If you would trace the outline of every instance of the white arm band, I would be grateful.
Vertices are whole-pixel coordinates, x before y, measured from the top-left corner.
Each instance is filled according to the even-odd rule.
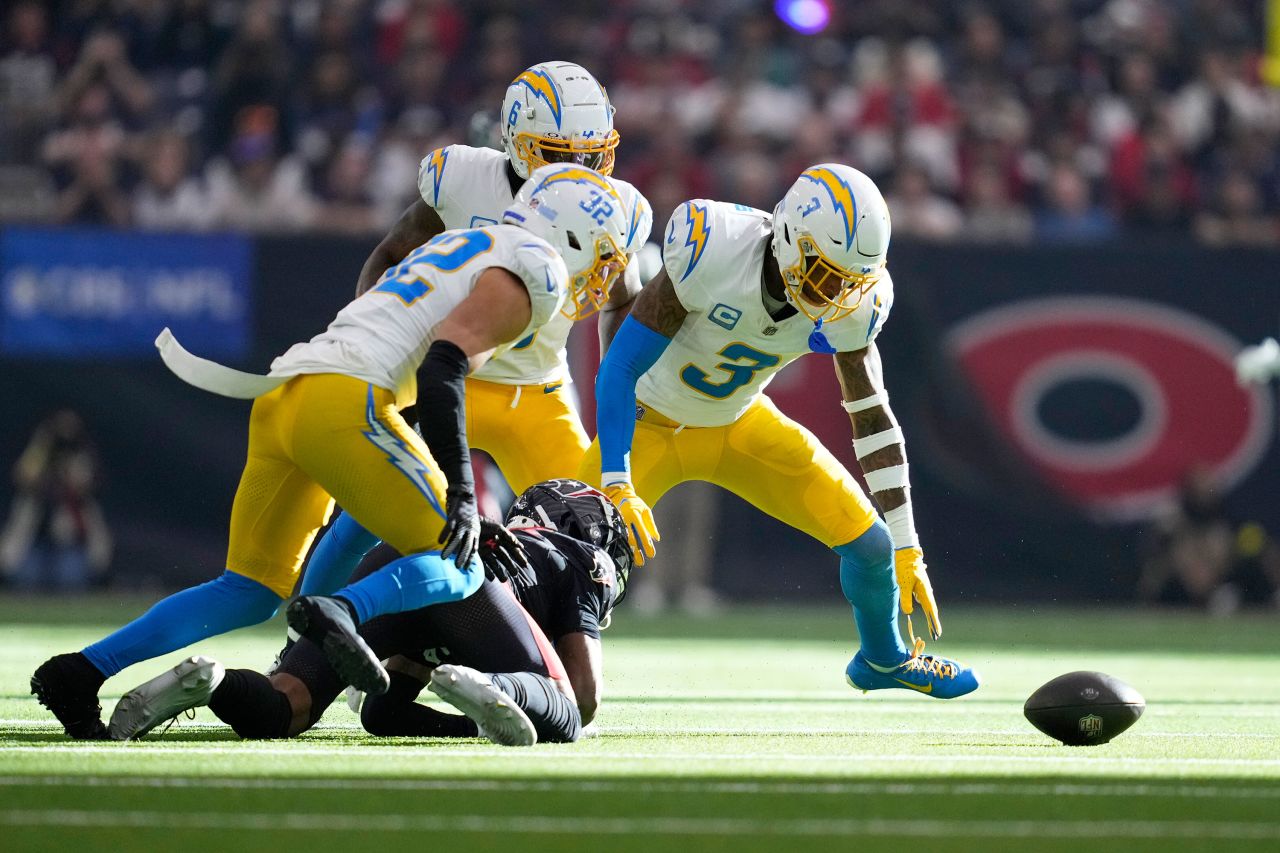
[[[884,519],[889,528],[894,550],[911,547],[920,547],[914,523],[910,500],[900,506],[884,512]]]
[[[887,404],[888,400],[888,396],[887,391],[883,391],[865,398],[853,401],[842,401],[842,406],[847,412],[851,414]]]
[[[602,472],[601,477],[602,486],[606,487],[612,485],[625,483],[630,485],[631,481],[629,472]]]
[[[908,486],[908,463],[904,463],[879,469],[863,472],[869,491],[875,493],[897,488],[904,488]]]
[[[860,460],[874,452],[888,446],[905,443],[900,426],[895,426],[889,429],[863,437],[856,437],[853,441],[856,457]]]

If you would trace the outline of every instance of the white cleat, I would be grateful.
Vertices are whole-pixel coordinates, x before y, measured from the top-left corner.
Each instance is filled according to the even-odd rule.
[[[171,669],[123,695],[115,707],[108,726],[110,737],[115,740],[132,740],[143,736],[160,724],[187,710],[206,704],[225,676],[225,667],[215,660],[200,655],[187,659]]]
[[[432,672],[427,688],[477,723],[480,734],[495,743],[508,746],[530,746],[538,742],[534,726],[522,709],[504,692],[499,689],[483,674],[466,666],[445,664],[436,667]]]

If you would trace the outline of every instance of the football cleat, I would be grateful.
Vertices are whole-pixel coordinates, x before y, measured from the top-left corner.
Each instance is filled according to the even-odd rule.
[[[31,691],[41,704],[55,715],[69,737],[79,740],[105,740],[110,736],[101,720],[101,707],[97,695],[97,688],[102,682],[102,676],[78,653],[57,655],[44,662],[35,672],[30,680]],[[86,665],[92,672],[85,670]]]
[[[116,705],[108,725],[109,736],[115,740],[132,740],[144,736],[160,724],[177,716],[183,712],[206,704],[225,676],[225,668],[218,661],[202,656],[194,656],[123,695]]]
[[[901,664],[885,673],[871,665],[859,650],[846,669],[846,681],[853,687],[864,691],[896,688],[910,690],[941,699],[957,698],[978,689],[980,682],[977,671],[953,660],[923,653],[924,644],[922,640],[917,640],[911,656]]]
[[[497,744],[508,746],[529,746],[538,742],[534,726],[522,709],[504,692],[496,687],[484,674],[465,666],[445,664],[436,667],[431,674],[428,689],[462,712],[477,724],[480,735]]]
[[[294,629],[288,628],[286,634],[286,640],[284,645],[277,653],[272,663],[263,674],[269,676],[273,675],[279,668],[282,662],[299,638],[300,636]]]
[[[390,684],[389,676],[378,658],[359,634],[353,618],[346,604],[337,597],[317,596],[300,596],[290,604],[286,612],[288,626],[320,647],[326,658],[337,674],[348,684],[368,694],[379,695],[386,692]]]

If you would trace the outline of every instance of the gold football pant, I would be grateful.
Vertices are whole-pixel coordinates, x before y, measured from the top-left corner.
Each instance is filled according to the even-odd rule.
[[[437,539],[444,525],[446,481],[423,442],[396,411],[392,392],[342,374],[300,375],[254,402],[250,420],[248,456],[232,508],[227,568],[263,584],[284,598],[290,595],[315,533],[327,520],[335,500],[364,527],[404,555],[440,548]]]
[[[468,378],[466,382],[466,415],[468,440],[471,448],[485,451],[492,457],[513,491],[518,495],[535,483],[550,479],[575,477],[589,442],[566,387],[561,383],[515,386]]]
[[[684,427],[642,404],[637,407],[637,420],[631,455],[631,478],[638,496],[652,507],[673,485],[692,480],[706,481],[723,487],[772,516],[832,547],[849,543],[870,528],[878,516],[870,502],[847,469],[807,429],[782,414],[763,394],[739,419],[729,425],[714,427]],[[578,476],[592,485],[600,486],[600,453],[597,439],[588,450]]]

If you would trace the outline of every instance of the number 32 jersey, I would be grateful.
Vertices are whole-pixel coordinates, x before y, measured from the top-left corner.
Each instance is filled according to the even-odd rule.
[[[436,327],[472,292],[480,274],[495,266],[511,272],[528,290],[532,311],[530,322],[518,337],[498,350],[499,354],[536,331],[558,313],[567,288],[567,271],[562,258],[548,242],[517,226],[502,224],[481,228],[445,231],[409,254],[404,260],[384,273],[376,286],[341,310],[326,330],[308,342],[297,344],[272,363],[271,376],[287,376],[312,373],[343,373],[393,391],[400,409],[416,401],[416,371],[435,336]]]
[[[424,202],[436,211],[446,228],[475,228],[501,221],[503,212],[511,205],[514,197],[508,177],[508,157],[504,152],[462,145],[452,145],[432,151],[421,161],[418,178],[419,191]],[[515,346],[491,359],[473,374],[475,378],[506,385],[544,384],[557,381],[567,382],[569,378],[565,348],[574,321],[558,312],[537,334],[520,339]],[[610,177],[611,181],[627,207],[628,229],[626,249],[632,254],[647,241],[651,217],[645,197],[629,183]]]
[[[770,213],[740,205],[697,199],[677,207],[666,228],[662,259],[680,302],[689,313],[659,360],[637,382],[637,400],[677,422],[692,426],[722,426],[736,421],[784,366],[807,352],[814,323],[799,313],[777,322],[770,317],[763,302],[762,271],[772,234]],[[887,270],[853,313],[823,326],[821,332],[837,351],[850,352],[866,348],[878,335],[893,303],[893,285]]]

